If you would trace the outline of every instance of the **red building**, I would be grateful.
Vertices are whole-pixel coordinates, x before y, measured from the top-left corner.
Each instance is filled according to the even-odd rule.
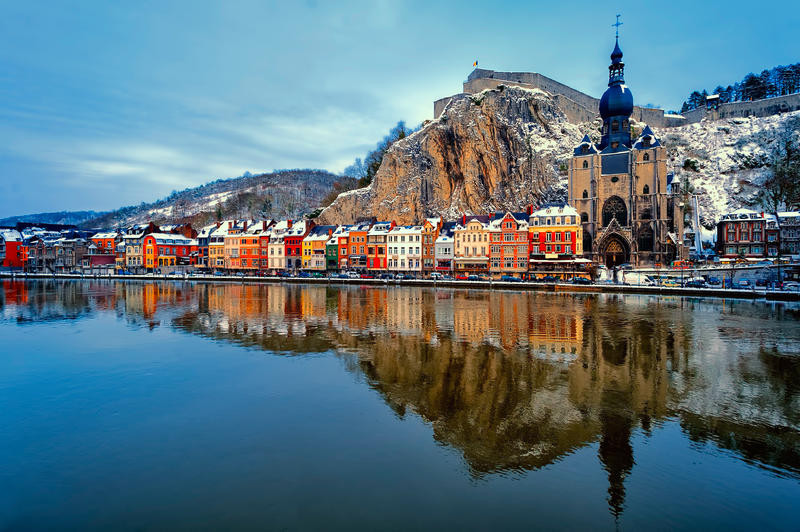
[[[717,226],[718,235],[717,242],[719,256],[730,258],[738,257],[751,258],[777,257],[780,247],[780,230],[776,216],[742,208],[722,216]]]
[[[142,246],[144,267],[150,270],[165,267],[183,266],[195,264],[197,256],[197,241],[178,234],[153,233],[144,237]]]
[[[8,268],[22,268],[26,260],[25,253],[25,249],[23,245],[21,233],[13,229],[0,229],[0,266]]]
[[[528,212],[516,213],[506,212],[508,213],[497,213],[489,223],[490,247],[490,270],[492,274],[500,276],[505,275],[518,276],[528,271],[529,249]]]
[[[108,232],[106,233],[98,233],[92,236],[90,239],[97,249],[97,253],[104,254],[114,254],[116,250],[116,244],[119,237],[121,239],[117,232]]]
[[[302,242],[305,237],[315,226],[315,222],[307,220],[294,223],[284,234],[284,246],[286,265],[286,270],[300,270],[302,267]]]

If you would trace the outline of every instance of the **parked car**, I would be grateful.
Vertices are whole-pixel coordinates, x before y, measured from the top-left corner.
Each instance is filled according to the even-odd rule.
[[[431,272],[430,278],[433,280],[442,280],[444,276],[440,273],[436,272],[432,273]]]
[[[312,275],[308,272],[302,271],[304,272],[300,272],[298,276],[300,278],[310,278],[311,276]]]
[[[443,275],[441,278],[441,280],[453,280],[453,277],[449,275]]]
[[[461,274],[457,274],[455,277],[456,280],[468,280],[468,276],[466,275]]]
[[[787,281],[789,282],[784,282],[782,288],[784,291],[799,292],[800,292],[800,283],[793,281]]]
[[[362,273],[360,276],[361,279],[373,279],[376,277],[372,274],[368,273]]]
[[[402,277],[403,280],[415,280],[416,278],[416,277],[410,274],[403,274]]]
[[[520,282],[523,280],[518,277],[509,275],[505,275],[501,276],[500,280],[506,282]]]
[[[721,282],[719,278],[713,277],[709,277],[709,278],[707,282],[708,286],[712,287],[716,287],[721,286]]]
[[[752,282],[747,279],[742,279],[737,283],[737,287],[741,289],[748,289],[752,287]]]
[[[394,279],[394,275],[390,273],[382,273],[381,275],[380,273],[379,279],[385,280],[389,280]]]
[[[689,288],[705,288],[706,284],[704,280],[702,279],[689,279],[684,285],[684,287]]]
[[[347,273],[347,278],[352,279],[360,279],[361,277],[359,273],[354,271],[352,271]]]
[[[541,280],[546,283],[554,283],[558,282],[558,279],[557,278],[553,276],[547,275],[548,276],[544,276]]]
[[[578,276],[571,278],[571,282],[572,284],[583,285],[591,285],[592,283],[593,282],[589,279],[584,277],[576,277]]]

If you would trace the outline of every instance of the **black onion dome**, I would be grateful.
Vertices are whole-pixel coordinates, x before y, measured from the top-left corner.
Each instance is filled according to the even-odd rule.
[[[612,52],[611,56],[612,64],[617,64],[621,62],[623,55],[623,54],[619,46],[618,39],[616,41],[614,50]]]
[[[614,116],[629,116],[632,114],[634,105],[632,93],[625,84],[617,84],[609,87],[604,93],[601,98],[599,106],[600,115],[604,119]]]

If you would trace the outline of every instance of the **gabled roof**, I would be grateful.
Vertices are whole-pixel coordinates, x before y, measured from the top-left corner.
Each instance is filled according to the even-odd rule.
[[[587,155],[591,153],[597,153],[597,149],[596,147],[587,134],[583,138],[579,144],[574,148],[574,155]],[[586,153],[583,153],[583,148],[584,146],[588,148]]]
[[[633,149],[649,149],[655,147],[661,146],[660,142],[651,129],[648,124],[633,145]],[[645,139],[649,139],[649,145],[646,147],[644,143]]]

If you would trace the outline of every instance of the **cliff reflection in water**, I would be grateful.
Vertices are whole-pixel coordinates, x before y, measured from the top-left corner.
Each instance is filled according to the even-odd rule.
[[[643,296],[571,296],[528,293],[424,289],[416,287],[379,288],[276,285],[157,283],[57,282],[16,283],[5,281],[1,315],[5,319],[73,318],[103,311],[115,312],[135,326],[155,327],[166,324],[180,330],[267,351],[289,354],[335,351],[347,361],[346,367],[364,376],[399,417],[412,410],[430,423],[435,439],[461,451],[472,475],[536,470],[581,447],[597,443],[598,456],[608,476],[608,503],[615,516],[624,508],[625,480],[636,464],[631,438],[636,433],[648,434],[666,420],[677,420],[689,439],[731,450],[736,456],[781,475],[800,476],[800,327],[796,309],[777,304],[651,298]]]

